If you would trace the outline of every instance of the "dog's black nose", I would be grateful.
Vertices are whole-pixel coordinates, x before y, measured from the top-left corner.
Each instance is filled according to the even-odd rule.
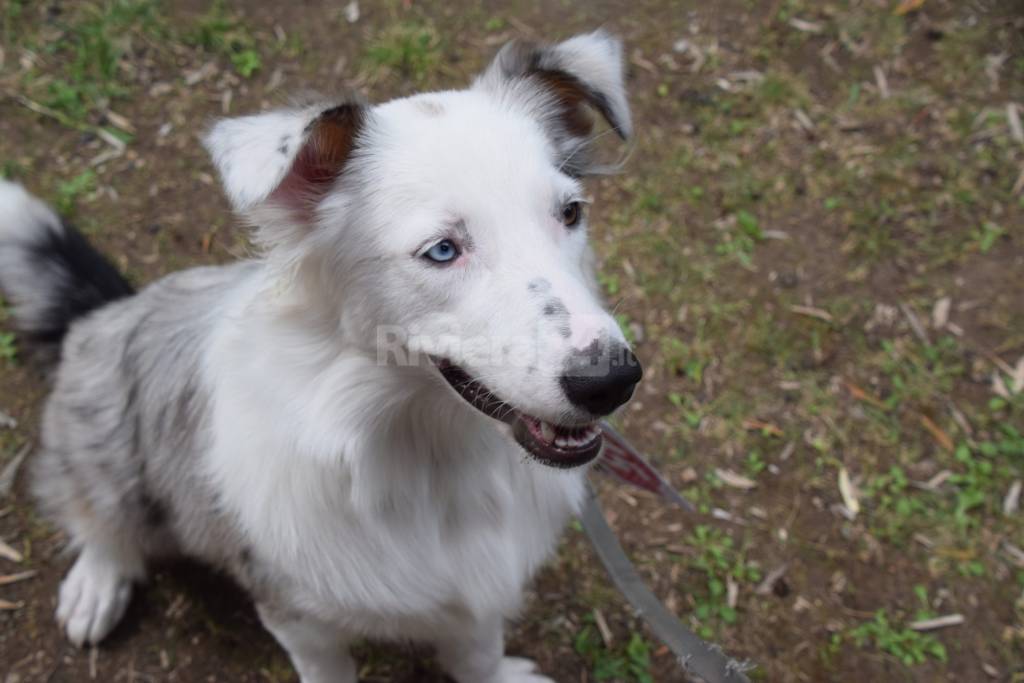
[[[576,351],[571,355],[565,372],[560,379],[560,383],[567,397],[572,404],[596,416],[606,416],[629,400],[642,375],[642,368],[637,358],[626,346],[617,343],[605,344],[595,341],[585,349]]]

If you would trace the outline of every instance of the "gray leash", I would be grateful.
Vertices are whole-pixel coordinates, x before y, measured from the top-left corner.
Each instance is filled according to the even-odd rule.
[[[683,625],[657,598],[647,587],[626,554],[603,514],[596,492],[588,481],[587,492],[581,517],[582,524],[593,546],[615,585],[660,640],[674,653],[685,672],[707,683],[750,683],[744,672],[746,666],[729,657],[717,646],[706,642]]]

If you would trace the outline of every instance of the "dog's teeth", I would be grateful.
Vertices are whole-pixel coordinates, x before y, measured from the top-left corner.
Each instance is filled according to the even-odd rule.
[[[544,439],[550,442],[555,439],[555,431],[553,426],[546,422],[541,421],[541,433]]]

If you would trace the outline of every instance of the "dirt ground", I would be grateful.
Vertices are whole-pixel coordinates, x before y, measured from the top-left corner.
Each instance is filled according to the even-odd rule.
[[[700,509],[691,515],[607,480],[599,481],[613,525],[654,590],[682,620],[752,666],[752,679],[775,681],[1024,681],[1024,526],[1019,500],[1024,454],[1024,3],[977,0],[522,2],[202,2],[7,0],[0,4],[0,174],[18,179],[66,213],[139,284],[188,265],[228,261],[250,253],[246,231],[231,217],[196,135],[215,115],[257,112],[304,90],[357,90],[374,102],[428,88],[459,87],[509,38],[556,39],[603,24],[626,39],[637,133],[622,174],[594,182],[593,232],[605,289],[646,368],[645,382],[618,424]],[[60,534],[36,515],[22,476],[0,497],[0,673],[5,681],[295,681],[286,659],[232,584],[192,565],[158,567],[114,635],[98,649],[78,651],[64,642],[52,619],[58,582],[69,563]],[[578,525],[570,527],[557,558],[539,576],[509,645],[560,681],[682,682],[677,666],[612,589]],[[46,379],[5,323],[0,303],[0,469],[32,449]],[[365,643],[358,649],[364,681],[442,681],[426,653],[409,647]]]

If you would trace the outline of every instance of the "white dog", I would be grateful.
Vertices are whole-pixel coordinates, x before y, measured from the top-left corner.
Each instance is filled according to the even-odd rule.
[[[550,46],[509,43],[468,90],[427,93],[374,106],[354,103],[299,107],[218,122],[205,138],[233,206],[254,228],[260,259],[175,273],[136,293],[74,230],[18,185],[0,181],[0,285],[24,334],[62,352],[42,424],[42,447],[33,471],[35,493],[80,553],[60,589],[57,618],[74,644],[97,643],[116,625],[150,559],[180,552],[228,571],[252,594],[263,622],[287,650],[304,683],[354,683],[357,671],[346,645],[361,637],[421,640],[436,645],[443,667],[460,683],[549,682],[529,661],[504,656],[503,622],[519,609],[524,584],[552,552],[560,530],[582,501],[585,467],[602,448],[596,420],[627,401],[642,371],[593,286],[581,178],[595,171],[586,153],[594,136],[591,108],[624,138],[631,133],[620,41],[600,31]]]

